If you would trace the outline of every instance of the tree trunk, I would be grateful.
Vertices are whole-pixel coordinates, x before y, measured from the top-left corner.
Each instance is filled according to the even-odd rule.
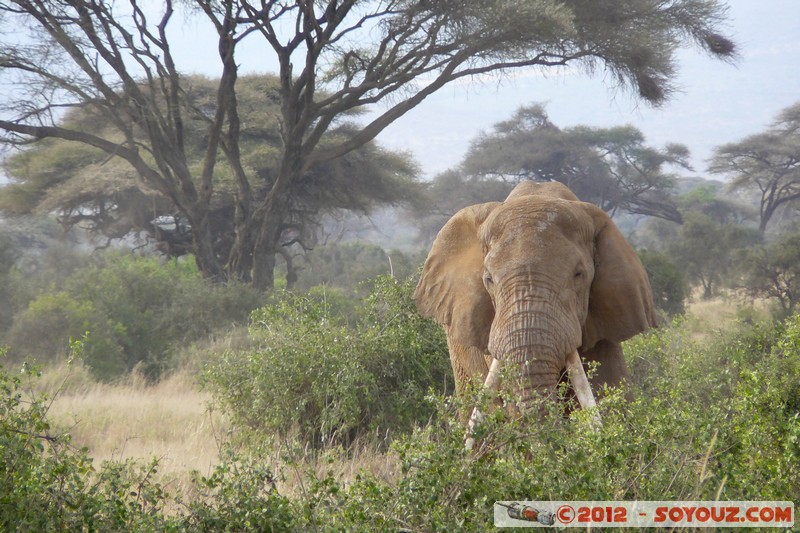
[[[707,282],[703,282],[704,291],[703,295],[703,299],[706,300],[711,300],[713,297],[712,283],[713,282],[709,281]]]
[[[298,279],[298,270],[294,263],[290,249],[282,245],[278,250],[285,263],[287,271],[286,276],[286,290],[292,290]]]
[[[270,291],[274,289],[274,271],[276,263],[276,254],[273,246],[263,245],[258,247],[253,254],[252,283],[255,288],[262,291]]]
[[[257,290],[268,291],[274,289],[274,271],[276,264],[276,256],[279,251],[283,224],[288,210],[288,193],[283,189],[282,185],[290,181],[278,179],[264,202],[260,211],[258,230],[254,240],[252,251],[252,284]]]
[[[759,228],[759,236],[763,238],[765,234],[767,226],[772,215],[774,210],[771,209],[767,212],[763,213],[760,219]]]
[[[291,192],[292,185],[297,182],[306,169],[306,150],[311,149],[303,146],[303,128],[297,128],[297,119],[298,113],[290,98],[284,96],[284,104],[282,110],[283,120],[284,151],[278,176],[261,204],[254,210],[252,226],[254,235],[252,262],[252,284],[257,290],[268,291],[274,289],[274,269],[276,265],[276,257],[281,247],[280,239],[290,210]],[[288,95],[291,91],[291,65],[286,57],[286,64],[282,60],[281,76],[283,92]]]
[[[255,225],[252,220],[237,219],[235,227],[236,236],[228,258],[227,267],[228,275],[230,279],[234,279],[249,284],[252,280],[253,257],[254,243],[253,226]]]
[[[214,246],[214,241],[207,216],[195,217],[189,219],[192,229],[193,244],[195,261],[199,270],[204,277],[216,282],[224,281],[226,277],[224,269],[216,254]]]

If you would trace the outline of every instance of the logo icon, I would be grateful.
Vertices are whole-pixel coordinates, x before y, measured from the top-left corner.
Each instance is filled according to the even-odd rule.
[[[553,525],[555,522],[555,516],[553,513],[515,502],[508,504],[497,502],[498,505],[506,508],[508,516],[513,519],[539,523],[543,525]]]

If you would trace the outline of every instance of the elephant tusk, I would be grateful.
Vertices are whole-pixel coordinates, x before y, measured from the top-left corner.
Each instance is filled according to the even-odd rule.
[[[499,384],[500,370],[500,360],[493,358],[489,371],[484,383],[484,388],[493,391],[497,389]],[[472,450],[474,446],[475,440],[473,436],[475,427],[480,423],[483,418],[483,415],[477,407],[475,407],[470,417],[468,425],[468,436],[465,442],[465,446],[467,450]]]
[[[490,368],[484,383],[484,388],[492,390],[496,390],[498,388],[500,375],[500,367],[501,363],[499,359],[493,358]]]
[[[566,357],[566,365],[572,385],[580,405],[584,409],[596,408],[597,405],[591,389],[591,387],[577,351],[573,351]],[[592,420],[596,427],[602,426],[602,422],[598,413],[596,411],[590,415]]]

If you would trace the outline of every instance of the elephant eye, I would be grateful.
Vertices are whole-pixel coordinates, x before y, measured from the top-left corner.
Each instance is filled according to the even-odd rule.
[[[487,288],[492,286],[493,284],[493,279],[491,275],[489,273],[485,273],[483,279],[484,283]]]

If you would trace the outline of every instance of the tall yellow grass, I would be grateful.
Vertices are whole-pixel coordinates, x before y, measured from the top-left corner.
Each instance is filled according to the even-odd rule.
[[[702,299],[700,290],[695,290],[691,298],[686,304],[686,315],[688,329],[695,340],[702,340],[715,332],[726,329],[738,321],[747,317],[754,322],[762,322],[770,320],[769,301],[749,298],[742,294],[731,291],[708,300]]]
[[[86,377],[84,369],[78,365],[67,369],[53,369],[45,373],[42,385],[47,393],[55,396],[49,412],[51,423],[68,430],[76,447],[86,447],[97,464],[109,460],[139,459],[147,462],[154,457],[159,459],[158,478],[165,486],[182,485],[188,482],[192,469],[206,475],[219,460],[219,439],[229,427],[221,413],[209,410],[210,397],[207,393],[200,391],[194,379],[188,373],[179,373],[166,378],[156,385],[148,386],[140,376],[134,373],[125,381],[114,385],[97,383]]]
[[[193,491],[190,482],[192,470],[207,475],[220,460],[220,446],[231,427],[222,412],[210,410],[211,396],[200,389],[192,373],[186,370],[170,376],[155,385],[149,385],[135,372],[124,381],[116,384],[97,383],[79,363],[73,365],[47,369],[39,382],[39,391],[55,397],[49,411],[50,423],[69,432],[74,446],[87,448],[97,467],[104,461],[121,461],[132,459],[147,462],[154,458],[159,459],[158,473],[154,477],[171,493],[192,497]],[[274,449],[269,459],[274,469],[282,472],[278,484],[282,493],[301,497],[304,490],[302,484],[309,469],[322,478],[330,471],[342,482],[348,483],[363,469],[387,481],[397,475],[399,464],[396,454],[388,453],[377,444],[380,439],[366,439],[344,454],[338,447],[320,451],[294,450],[294,446],[273,441]],[[286,456],[293,456],[287,463]]]

